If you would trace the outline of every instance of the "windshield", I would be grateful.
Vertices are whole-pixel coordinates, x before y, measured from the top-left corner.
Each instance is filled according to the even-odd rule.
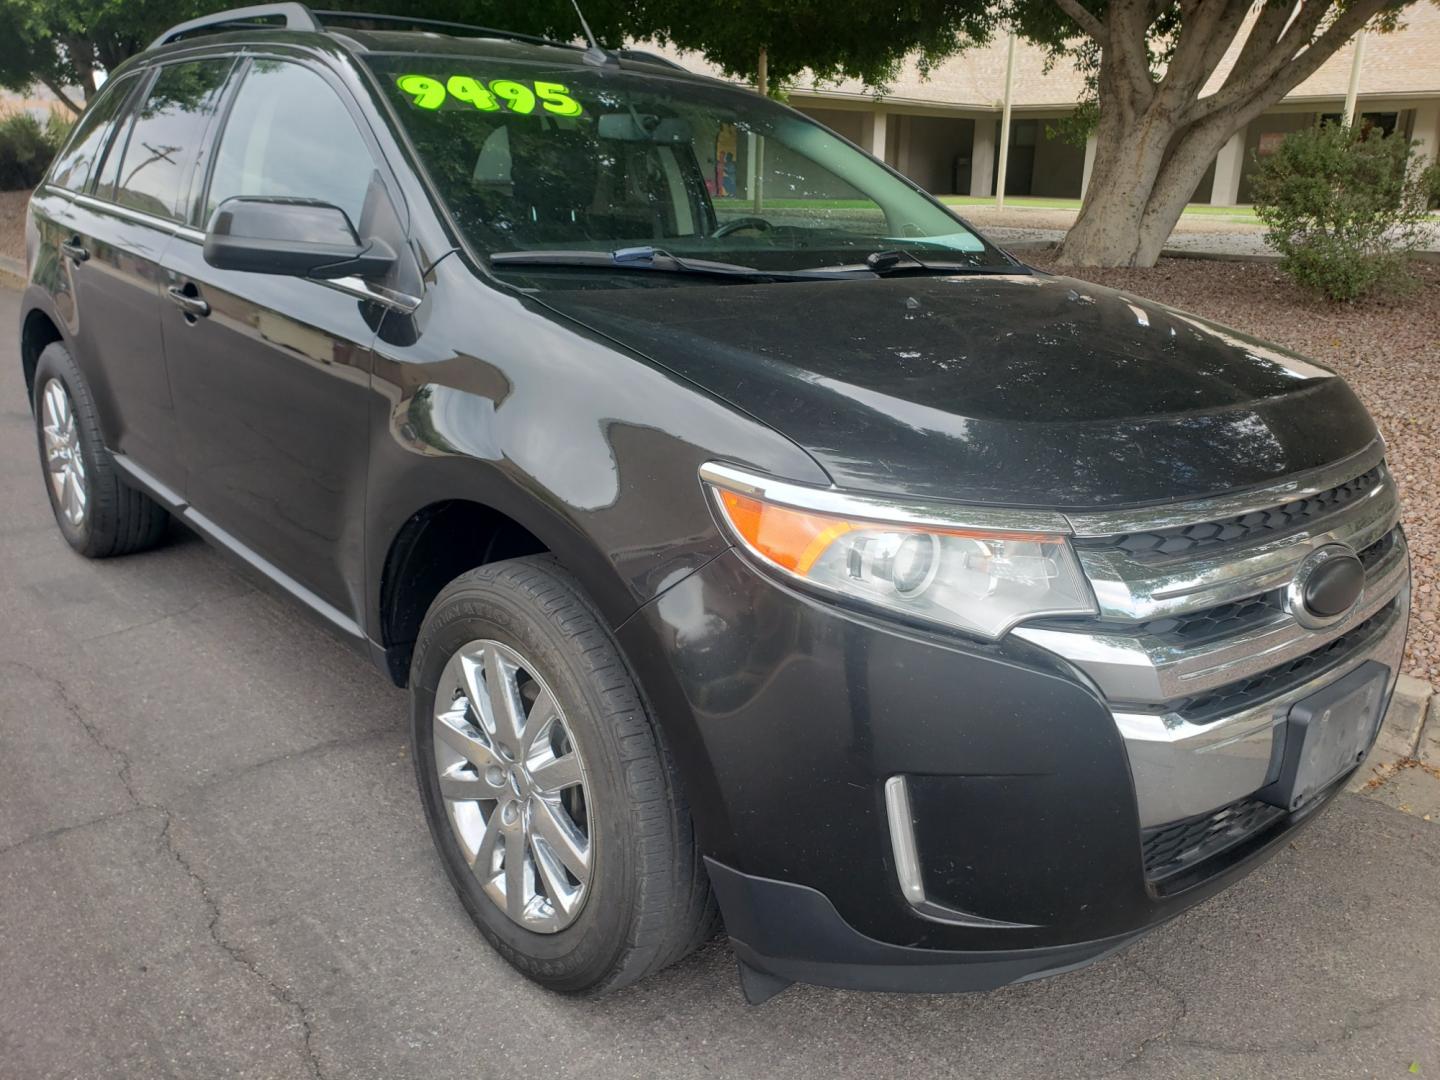
[[[1007,258],[935,202],[829,131],[783,106],[744,90],[654,75],[440,55],[380,55],[367,58],[391,96],[429,174],[470,244],[481,256],[523,251],[569,252],[653,248],[683,259],[704,259],[775,271],[859,263],[870,253],[903,250],[926,260],[970,267],[1016,267]]]

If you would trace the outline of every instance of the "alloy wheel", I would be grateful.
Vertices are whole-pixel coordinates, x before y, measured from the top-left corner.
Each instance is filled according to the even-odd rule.
[[[554,933],[570,925],[580,912],[593,873],[590,806],[585,767],[559,704],[532,662],[511,647],[490,639],[468,642],[449,659],[437,688],[434,722],[434,753],[440,791],[452,830],[486,896],[515,923],[534,932]]]
[[[52,378],[46,382],[41,395],[41,421],[47,472],[58,510],[70,525],[78,528],[85,520],[88,502],[88,489],[85,467],[73,403],[64,385],[60,380]]]

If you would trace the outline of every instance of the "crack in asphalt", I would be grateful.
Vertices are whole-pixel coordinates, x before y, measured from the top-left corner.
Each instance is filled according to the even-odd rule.
[[[1330,1037],[1262,1043],[1238,1044],[1184,1037],[1173,1039],[1176,1047],[1238,1057],[1262,1057],[1268,1055],[1313,1055],[1347,1042],[1359,1033],[1379,1028],[1388,1012],[1397,1005],[1428,1003],[1436,998],[1433,992],[1418,995],[1398,995],[1375,1001],[1366,1006],[1349,1009],[1338,1033]],[[1185,995],[1133,958],[1121,957],[1122,962],[1143,976],[1156,989],[1173,998],[1177,1006],[1175,1014],[1158,1029],[1142,1039],[1123,1064],[1101,1075],[1111,1076],[1137,1065],[1155,1043],[1173,1036],[1189,1015],[1189,1004]]]
[[[144,806],[133,806],[121,811],[104,815],[71,825],[59,826],[24,837],[0,848],[0,857],[16,851],[73,833],[89,829],[102,824],[122,819],[136,813],[156,809],[148,805]]]
[[[207,931],[216,946],[263,984],[271,996],[289,1009],[298,1021],[303,1047],[303,1056],[307,1069],[316,1080],[326,1080],[314,1043],[314,1025],[311,1011],[297,995],[264,970],[240,945],[228,939],[221,931],[222,911],[219,903],[212,894],[207,880],[194,867],[175,842],[172,830],[175,818],[166,810],[164,824],[159,836],[160,845],[176,862],[193,882],[209,912]]]
[[[1175,1004],[1175,1011],[1159,1028],[1142,1038],[1135,1048],[1122,1063],[1100,1075],[1113,1076],[1138,1064],[1153,1044],[1172,1035],[1189,1014],[1189,1005],[1183,994],[1163,981],[1158,975],[1130,956],[1121,955],[1119,959],[1121,963],[1133,970],[1163,994],[1172,998]]]
[[[213,603],[250,595],[245,591],[237,591],[233,593],[223,593],[198,600],[178,610],[161,614],[152,618],[93,635],[77,638],[75,643],[87,645],[106,640],[110,638],[162,624],[181,617]]]
[[[264,986],[269,995],[292,1012],[300,1027],[302,1056],[308,1072],[317,1080],[326,1080],[314,1043],[314,1029],[311,1011],[299,997],[269,974],[238,944],[228,939],[221,931],[222,911],[207,882],[177,845],[172,832],[176,817],[168,806],[143,800],[133,784],[131,759],[126,751],[108,740],[71,695],[63,681],[26,662],[5,659],[0,664],[16,669],[50,688],[66,712],[79,726],[93,743],[107,754],[131,804],[130,809],[32,836],[0,850],[0,854],[49,838],[143,811],[161,814],[162,825],[157,838],[160,848],[174,860],[195,886],[208,913],[207,932],[213,943],[231,960],[241,966]],[[298,756],[291,753],[257,763],[244,771],[252,772],[262,766]]]

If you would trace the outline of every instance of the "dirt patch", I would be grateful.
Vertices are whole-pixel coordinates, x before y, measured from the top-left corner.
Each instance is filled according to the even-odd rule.
[[[25,257],[24,246],[24,235],[25,213],[30,195],[30,191],[0,191],[0,254],[23,262]]]
[[[1292,285],[1273,265],[1168,259],[1149,270],[1093,269],[1066,273],[1101,284],[1126,290],[1213,319],[1297,351],[1342,374],[1369,408],[1388,444],[1389,459],[1404,499],[1404,520],[1412,551],[1415,597],[1404,671],[1440,687],[1440,266],[1421,267],[1421,291],[1401,303],[1336,304],[1320,300]]]

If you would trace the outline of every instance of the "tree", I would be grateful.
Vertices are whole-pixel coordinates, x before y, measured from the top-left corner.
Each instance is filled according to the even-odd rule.
[[[69,108],[77,113],[98,86],[97,73],[111,70],[147,44],[166,27],[196,14],[201,9],[194,0],[39,0],[0,0],[0,86],[23,92],[36,82],[46,86]]]
[[[1392,30],[1408,0],[1217,0],[1003,0],[1002,14],[1023,36],[1046,47],[1054,57],[1074,60],[1090,73],[1098,102],[1095,161],[1081,212],[1062,245],[1058,261],[1065,265],[1151,266],[1209,166],[1229,138],[1289,93],[1365,26]],[[1218,86],[1204,92],[1227,54],[1234,62]]]
[[[918,55],[923,67],[955,53],[966,40],[985,40],[995,21],[984,0],[906,0],[888,5],[850,0],[726,0],[705,4],[667,0],[583,0],[581,7],[599,40],[612,47],[634,39],[654,39],[699,52],[730,75],[754,80],[763,48],[773,83],[787,82],[807,70],[822,79],[855,78],[872,87],[885,86],[908,55]],[[238,4],[245,0],[40,0],[0,0],[0,84],[19,91],[38,81],[49,87],[76,112],[97,86],[96,72],[113,69],[173,23]],[[335,8],[402,15],[494,26],[573,42],[582,35],[572,0],[539,0],[518,6],[496,0],[339,0]],[[82,101],[66,93],[64,87],[78,87]]]

